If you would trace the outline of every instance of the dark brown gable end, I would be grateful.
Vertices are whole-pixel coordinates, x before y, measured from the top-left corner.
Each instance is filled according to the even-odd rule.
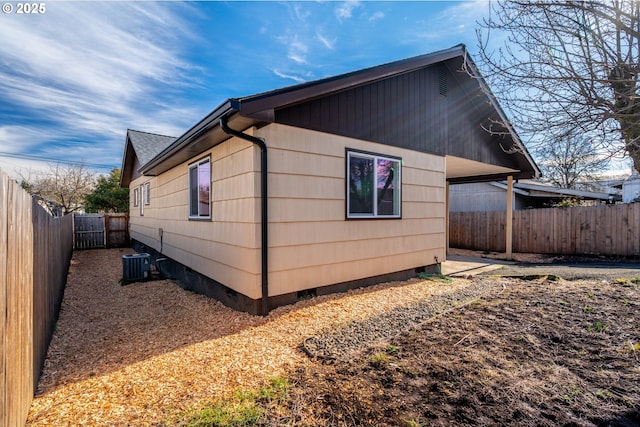
[[[461,56],[414,71],[390,77],[290,106],[275,110],[275,122],[350,137],[356,138],[443,156],[448,155],[518,170],[515,179],[533,178],[537,173],[520,149],[511,155],[515,144],[508,129],[498,125],[500,117],[484,92],[480,89],[479,82],[462,69],[463,63]],[[491,127],[494,133],[487,131]]]
[[[468,182],[504,179],[509,175],[516,179],[533,178],[540,172],[513,129],[497,124],[506,122],[505,116],[468,55],[463,44],[452,48],[374,67],[241,98],[229,99],[146,163],[139,170],[146,175],[157,175],[194,157],[228,138],[227,134],[220,129],[219,120],[225,116],[233,129],[241,130],[270,123],[278,123],[395,146],[447,157],[447,180],[451,182]],[[468,169],[475,169],[467,176]]]

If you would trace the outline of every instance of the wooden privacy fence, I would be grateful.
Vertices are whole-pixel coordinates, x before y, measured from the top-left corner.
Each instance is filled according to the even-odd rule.
[[[74,249],[89,249],[119,247],[123,247],[129,245],[128,222],[128,214],[124,213],[113,213],[107,214],[102,213],[98,214],[74,214]]]
[[[513,252],[573,255],[595,254],[599,255],[632,257],[640,255],[640,202],[630,204],[608,205],[588,207],[554,208],[526,210],[513,211]],[[506,212],[450,212],[449,225],[449,239],[451,247],[479,250],[505,252],[505,228]]]
[[[24,425],[44,361],[61,301],[72,250],[72,217],[53,218],[10,178],[0,170],[0,426],[12,427]]]

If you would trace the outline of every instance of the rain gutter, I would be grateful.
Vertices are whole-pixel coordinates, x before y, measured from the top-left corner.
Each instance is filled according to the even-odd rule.
[[[195,139],[212,129],[215,125],[218,118],[234,111],[234,108],[230,99],[217,108],[191,128],[151,160],[139,169],[142,174],[147,175],[149,171],[159,166],[168,159],[187,147]],[[157,174],[153,173],[152,176]]]

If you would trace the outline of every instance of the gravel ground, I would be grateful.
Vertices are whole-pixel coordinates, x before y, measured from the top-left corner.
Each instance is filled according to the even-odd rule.
[[[461,307],[480,298],[490,292],[502,287],[496,281],[488,280],[477,280],[468,286],[457,290],[413,303],[406,306],[398,307],[389,311],[362,321],[350,323],[336,330],[330,330],[306,339],[303,344],[303,350],[311,357],[330,360],[334,359],[343,360],[348,360],[353,352],[364,350],[379,341],[389,339],[401,332],[417,326],[426,320],[443,314],[453,309]]]

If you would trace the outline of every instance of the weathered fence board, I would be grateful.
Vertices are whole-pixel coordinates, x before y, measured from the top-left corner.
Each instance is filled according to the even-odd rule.
[[[74,248],[79,250],[118,247],[123,247],[128,246],[129,242],[128,225],[128,214],[124,213],[112,213],[108,214],[100,213],[98,214],[74,214]]]
[[[62,294],[72,250],[72,217],[53,219],[16,183],[0,170],[0,425],[10,427],[24,425],[50,340]]]
[[[607,205],[589,207],[555,208],[514,211],[513,252],[573,255],[592,254],[614,256],[640,256],[640,202],[631,204]],[[450,212],[450,247],[501,252],[505,252],[505,212]]]
[[[105,235],[105,221],[104,214],[84,214],[80,215],[74,215],[74,249],[88,249],[105,248],[106,246]]]
[[[124,213],[111,213],[105,215],[105,223],[106,243],[108,248],[121,247],[125,247],[129,245],[128,214]]]

